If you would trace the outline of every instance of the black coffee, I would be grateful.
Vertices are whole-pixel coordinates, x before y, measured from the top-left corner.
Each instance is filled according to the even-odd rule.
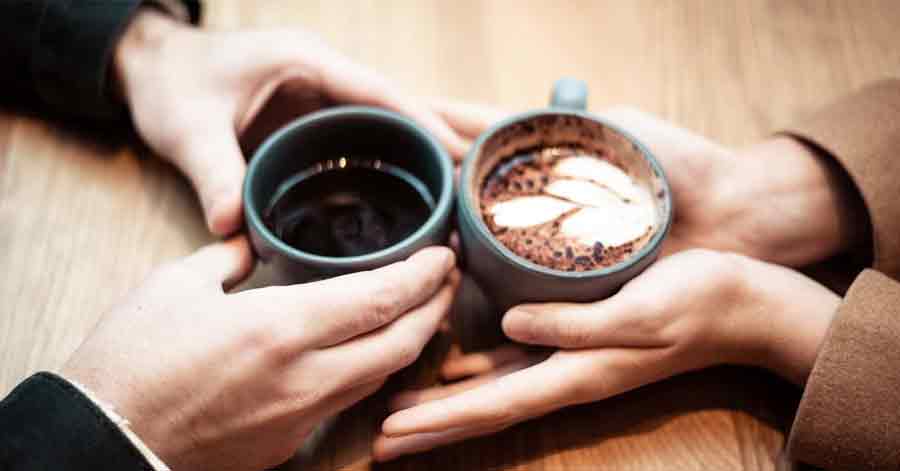
[[[264,223],[284,242],[302,251],[318,255],[334,257],[358,256],[384,249],[401,241],[412,234],[427,221],[435,205],[432,195],[420,180],[403,169],[377,160],[352,160],[342,159],[325,161],[295,175],[280,186],[264,215]]]

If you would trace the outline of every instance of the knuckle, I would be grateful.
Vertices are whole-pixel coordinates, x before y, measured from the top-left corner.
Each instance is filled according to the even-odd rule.
[[[643,310],[640,315],[635,316],[626,327],[630,330],[650,340],[659,338],[669,323],[669,319],[665,316],[665,312],[658,307],[653,310]]]
[[[268,362],[277,365],[283,365],[295,359],[297,351],[294,347],[289,335],[283,330],[270,325],[262,325],[249,328],[245,332],[243,340],[243,345],[247,351],[255,351],[260,355]]]
[[[696,264],[702,268],[702,275],[707,285],[724,295],[733,294],[735,290],[740,288],[747,262],[746,257],[735,253],[727,252],[721,252],[705,249],[693,249],[688,251],[688,255],[694,258]]]
[[[614,391],[613,386],[616,369],[598,357],[586,359],[583,364],[572,368],[572,377],[577,379],[562,386],[564,390],[563,396],[569,398],[572,403],[592,402],[610,396]]]
[[[487,422],[494,426],[504,426],[515,422],[518,412],[517,413],[518,408],[511,402],[506,403],[501,403],[488,412],[486,418]]]
[[[382,325],[390,321],[401,307],[402,288],[397,285],[384,282],[381,282],[374,290],[369,300],[369,316],[372,323],[377,326]]]
[[[309,411],[320,409],[331,391],[337,388],[327,388],[320,384],[310,388],[305,388],[299,391],[295,390],[285,391],[287,397],[289,398],[292,405],[291,408],[295,413],[302,415]]]
[[[554,335],[561,340],[565,347],[572,348],[579,348],[591,346],[593,337],[591,332],[579,326],[568,322],[554,324],[552,331]]]

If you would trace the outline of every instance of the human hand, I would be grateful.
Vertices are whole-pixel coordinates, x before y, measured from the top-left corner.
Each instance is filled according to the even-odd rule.
[[[452,252],[445,248],[428,248],[399,263],[379,269],[301,285],[261,288],[228,295],[222,289],[247,275],[252,264],[250,248],[243,237],[202,248],[187,258],[161,266],[124,302],[107,314],[64,366],[60,374],[85,386],[129,421],[134,432],[173,470],[263,470],[287,460],[317,424],[377,390],[389,374],[411,364],[438,328],[451,303],[459,279]]]
[[[801,266],[822,260],[853,246],[866,237],[866,213],[852,184],[846,181],[842,171],[826,157],[818,155],[809,147],[789,137],[775,137],[744,149],[730,149],[643,112],[630,108],[618,107],[600,111],[598,115],[634,136],[651,150],[661,163],[670,182],[676,217],[663,249],[664,255],[691,248],[706,248],[739,253],[779,264]],[[441,103],[434,107],[460,136],[471,141],[509,113],[483,106]]]
[[[464,144],[437,115],[416,103],[382,78],[331,49],[310,34],[293,30],[216,32],[187,27],[152,9],[142,9],[125,32],[115,51],[114,74],[119,92],[129,107],[138,133],[154,151],[180,169],[191,182],[199,196],[210,231],[220,235],[232,233],[240,227],[242,221],[241,192],[246,163],[238,140],[256,141],[293,117],[336,103],[367,105],[388,108],[415,119],[430,131],[456,156]],[[263,106],[270,101],[276,106]]]
[[[800,384],[808,375],[840,299],[834,293],[793,270],[737,255],[694,248],[660,260],[611,298],[588,304],[527,304],[512,308],[503,318],[503,330],[513,341],[555,349],[540,354],[507,346],[493,352],[475,354],[451,360],[442,370],[448,378],[476,375],[459,383],[403,393],[394,399],[392,407],[396,412],[385,420],[373,448],[376,459],[383,460],[490,433],[570,405],[598,401],[677,374],[721,364],[739,364],[764,367]]]

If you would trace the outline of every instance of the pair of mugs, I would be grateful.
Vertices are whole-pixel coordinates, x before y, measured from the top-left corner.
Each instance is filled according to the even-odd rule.
[[[479,137],[463,163],[458,191],[454,192],[453,163],[442,146],[425,129],[408,119],[381,109],[362,107],[339,107],[311,114],[290,123],[269,137],[256,151],[250,162],[243,190],[244,212],[253,246],[262,261],[272,265],[277,276],[284,282],[299,282],[376,268],[405,259],[423,247],[445,244],[448,238],[454,205],[462,250],[461,266],[475,279],[497,308],[504,309],[519,303],[557,301],[585,302],[608,297],[655,260],[672,219],[672,202],[668,184],[659,163],[646,147],[620,129],[586,112],[587,88],[583,81],[563,79],[556,83],[549,108],[520,114],[498,123]],[[649,243],[621,263],[604,269],[582,272],[565,272],[538,265],[518,256],[493,237],[480,214],[477,198],[486,175],[512,148],[571,145],[586,139],[602,139],[621,156],[630,173],[651,192],[659,219]],[[420,179],[434,198],[436,204],[429,218],[417,231],[397,244],[369,254],[350,257],[328,257],[300,251],[281,240],[264,224],[263,214],[280,185],[293,174],[314,164],[324,155],[355,155],[360,153],[382,155]]]

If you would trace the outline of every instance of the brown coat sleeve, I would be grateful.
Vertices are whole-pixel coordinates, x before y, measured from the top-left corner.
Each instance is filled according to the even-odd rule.
[[[789,454],[794,459],[830,470],[900,470],[900,284],[877,271],[865,270],[851,287],[831,326],[826,340],[819,353],[802,398],[788,443]]]
[[[828,107],[806,122],[786,132],[791,135],[816,145],[836,159],[845,169],[864,200],[871,221],[873,264],[875,270],[865,270],[853,283],[835,317],[806,386],[788,443],[789,454],[796,460],[833,470],[875,470],[900,469],[900,284],[895,280],[900,279],[900,80],[888,80],[875,84]]]

